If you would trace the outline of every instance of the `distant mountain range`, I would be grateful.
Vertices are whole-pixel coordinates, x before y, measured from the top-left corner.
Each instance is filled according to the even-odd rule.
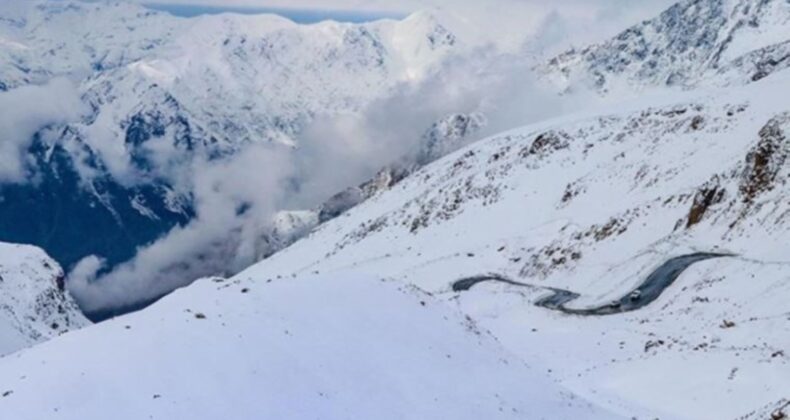
[[[40,245],[67,268],[89,255],[100,255],[111,267],[132,257],[138,247],[151,243],[175,227],[187,225],[196,215],[190,165],[196,160],[223,160],[253,143],[297,147],[295,137],[307,121],[319,114],[353,112],[372,100],[385,97],[400,83],[424,77],[457,48],[457,39],[430,15],[420,13],[402,21],[383,21],[357,25],[328,22],[305,27],[272,15],[251,16],[227,15],[182,19],[126,3],[40,2],[0,21],[0,86],[6,90],[63,77],[77,78],[79,94],[89,112],[77,121],[48,127],[29,140],[26,176],[36,182],[0,184],[0,240]]]

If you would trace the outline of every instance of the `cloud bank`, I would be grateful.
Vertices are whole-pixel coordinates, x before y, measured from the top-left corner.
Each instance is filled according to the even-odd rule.
[[[271,250],[270,238],[273,216],[280,210],[312,209],[337,192],[366,180],[383,167],[399,160],[412,158],[422,145],[423,135],[432,124],[450,114],[480,112],[487,116],[488,127],[467,141],[579,109],[586,102],[577,97],[561,97],[540,87],[531,74],[528,61],[512,56],[499,55],[491,49],[481,49],[460,57],[453,57],[422,81],[398,86],[392,95],[374,102],[358,113],[317,116],[300,134],[295,148],[276,145],[251,145],[236,155],[221,161],[195,160],[189,168],[197,206],[197,218],[186,227],[175,229],[162,239],[139,250],[134,259],[97,278],[96,274],[102,267],[97,257],[89,257],[70,272],[70,288],[85,309],[90,311],[129,306],[156,298],[201,277],[231,275],[254,263]]]
[[[257,239],[264,233],[279,204],[284,201],[283,195],[287,193],[292,172],[290,150],[262,145],[253,145],[227,160],[209,162],[198,158],[189,169],[192,174],[197,217],[185,227],[177,227],[159,241],[140,249],[134,259],[115,268],[107,274],[97,275],[104,267],[99,256],[89,256],[76,265],[69,275],[69,288],[85,310],[92,311],[130,306],[156,298],[202,277],[216,275],[226,275],[242,270],[259,256]]]

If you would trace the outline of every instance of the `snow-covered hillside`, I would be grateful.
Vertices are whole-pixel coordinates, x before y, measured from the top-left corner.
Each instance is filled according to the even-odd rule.
[[[718,0],[686,0],[676,4],[657,17],[628,29],[609,41],[577,51],[573,50],[554,58],[547,64],[538,68],[545,80],[560,89],[592,87],[607,96],[606,103],[618,105],[621,96],[630,97],[642,89],[681,86],[687,88],[706,86],[724,87],[741,85],[757,81],[790,67],[790,31],[790,3],[783,0],[760,1],[756,0],[723,1]],[[389,188],[416,169],[458,148],[467,136],[485,126],[485,117],[478,114],[465,115],[457,114],[438,122],[425,134],[424,148],[417,153],[417,163],[384,168],[374,179],[358,187],[352,187],[335,196],[319,210],[334,217],[383,189]],[[331,217],[320,217],[323,222]]]
[[[579,115],[519,129],[479,142],[424,168],[323,226],[306,238],[229,280],[205,280],[179,291],[143,311],[94,326],[0,360],[0,376],[9,378],[0,409],[22,419],[56,411],[64,418],[118,416],[250,415],[347,417],[558,418],[652,418],[711,419],[760,418],[786,408],[790,332],[786,298],[790,293],[787,258],[790,109],[782,96],[788,73],[742,87],[677,95],[626,105],[617,113]],[[672,257],[698,251],[715,251],[733,255],[692,265],[653,302],[632,312],[605,316],[575,316],[534,305],[539,299],[561,288],[581,295],[568,307],[596,306],[628,294],[655,268]],[[516,280],[528,286],[482,283],[466,291],[453,291],[452,284],[461,278],[492,273]],[[41,369],[43,361],[59,369]]]
[[[785,73],[744,87],[648,99],[614,114],[578,116],[527,127],[476,144],[411,175],[389,191],[376,196],[318,229],[315,233],[233,279],[247,286],[246,279],[287,279],[315,275],[330,279],[357,272],[390,278],[419,287],[463,311],[530,365],[548,367],[553,378],[573,391],[626,416],[641,412],[665,418],[719,419],[770,411],[784,403],[787,389],[790,315],[785,304],[790,291],[786,245],[789,240],[790,108],[782,96],[790,75]],[[627,294],[668,258],[698,251],[731,252],[734,256],[696,263],[654,302],[632,313],[597,317],[569,316],[533,305],[555,287],[582,295],[568,306],[575,308],[604,304]],[[455,280],[491,272],[532,286],[481,284],[464,293],[451,290]]]
[[[50,339],[70,330],[80,328],[89,324],[64,288],[65,275],[59,265],[41,250],[30,246],[16,245],[0,243],[0,357],[36,343]]]
[[[500,347],[496,340],[469,319],[431,295],[401,283],[372,276],[348,273],[341,276],[267,279],[252,273],[232,280],[204,280],[171,295],[144,311],[108,321],[0,360],[0,409],[5,417],[23,420],[53,416],[64,419],[215,418],[309,418],[336,419],[359,418],[396,419],[410,418],[497,419],[612,419],[612,414],[593,407],[551,382],[544,370],[528,366]]]
[[[775,71],[790,67],[790,3],[786,0],[684,0],[673,6],[656,18],[631,27],[611,40],[579,50],[571,50],[551,60],[543,70],[563,89],[580,82],[603,91],[623,91],[628,89],[661,86],[693,87],[703,85],[719,85],[742,84],[768,77]]]

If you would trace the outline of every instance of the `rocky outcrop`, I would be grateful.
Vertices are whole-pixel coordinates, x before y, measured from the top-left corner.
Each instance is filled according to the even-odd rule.
[[[790,114],[783,114],[772,119],[760,130],[758,143],[749,151],[746,157],[745,167],[742,173],[739,188],[744,203],[752,203],[758,195],[775,188],[779,172],[785,167],[787,159],[790,154],[790,142],[785,131],[786,127],[790,126]]]
[[[690,228],[700,222],[706,214],[711,206],[719,203],[723,200],[726,190],[720,184],[718,176],[714,176],[713,179],[698,189],[693,199],[691,208],[687,219],[686,228]]]
[[[423,136],[421,143],[421,147],[417,157],[416,162],[420,166],[425,165],[454,151],[459,149],[468,143],[471,136],[475,134],[485,127],[487,123],[485,116],[479,113],[471,113],[469,114],[452,114],[434,123]]]
[[[64,287],[65,275],[60,266],[40,249],[29,246],[0,243],[0,356],[4,355],[59,335],[63,333],[90,324]]]

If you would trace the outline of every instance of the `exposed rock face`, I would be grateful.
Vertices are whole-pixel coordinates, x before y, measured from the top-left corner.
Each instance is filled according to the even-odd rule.
[[[692,206],[689,212],[686,228],[690,228],[701,221],[710,207],[721,202],[723,200],[726,190],[721,187],[718,176],[714,176],[712,180],[700,188],[695,195],[692,202]]]
[[[783,114],[772,119],[760,130],[758,142],[749,152],[746,158],[746,162],[739,188],[745,203],[752,203],[758,195],[774,188],[780,171],[785,168],[787,159],[790,154],[790,141],[787,136],[786,130],[790,125],[790,114]],[[783,185],[787,180],[782,180]]]
[[[728,65],[720,68],[718,73],[727,78],[733,78],[736,80],[747,81],[749,80],[755,82],[763,79],[783,69],[790,67],[790,41],[784,42],[756,50],[738,58]]]
[[[539,155],[544,157],[554,152],[568,147],[570,138],[567,134],[561,131],[548,131],[537,136],[528,149],[523,149],[524,157],[531,155]]]

